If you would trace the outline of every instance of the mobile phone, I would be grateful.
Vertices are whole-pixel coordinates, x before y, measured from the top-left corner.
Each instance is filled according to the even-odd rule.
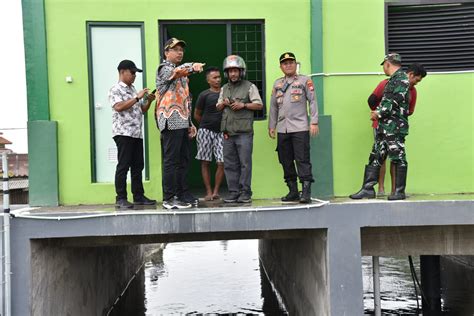
[[[156,89],[154,89],[151,93],[151,94],[155,94],[156,93]]]
[[[285,82],[282,88],[281,89],[281,90],[284,94],[290,85],[289,83],[285,81]]]

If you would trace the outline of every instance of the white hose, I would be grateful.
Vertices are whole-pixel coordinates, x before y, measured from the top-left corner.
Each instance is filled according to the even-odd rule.
[[[123,211],[81,215],[63,216],[51,216],[45,215],[45,216],[26,214],[22,213],[39,208],[27,208],[16,210],[11,213],[13,217],[20,218],[42,220],[56,220],[54,221],[84,219],[110,217],[123,216],[134,214],[146,215],[169,214],[177,215],[178,214],[190,214],[213,213],[232,213],[246,211],[262,212],[263,211],[273,211],[286,210],[319,208],[330,203],[331,202],[313,198],[311,200],[318,203],[302,204],[288,206],[268,207],[242,208],[233,207],[229,208],[210,208],[194,210],[190,209],[185,211],[181,210],[154,211]]]
[[[313,77],[318,77],[323,76],[321,77],[340,76],[353,76],[374,75],[385,75],[385,73],[383,72],[344,72],[340,73],[317,73],[311,74],[308,76]],[[452,74],[459,74],[474,73],[474,70],[467,70],[463,71],[447,71],[431,72],[427,72],[427,74],[431,75]]]

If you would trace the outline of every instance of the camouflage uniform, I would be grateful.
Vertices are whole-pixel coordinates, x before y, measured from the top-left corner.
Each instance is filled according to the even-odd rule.
[[[409,97],[409,81],[405,72],[400,68],[401,62],[401,56],[396,53],[389,53],[385,57],[383,62],[380,64],[384,66],[384,72],[392,74],[385,88],[381,102],[377,107],[374,112],[378,117],[378,126],[376,132],[376,138],[369,159],[369,163],[365,167],[363,184],[361,189],[356,193],[349,195],[351,199],[375,198],[375,191],[373,187],[377,183],[379,178],[380,168],[388,155],[395,167],[395,191],[388,198],[388,200],[401,200],[406,198],[405,192],[407,172],[407,164],[405,152],[405,138],[408,133]],[[392,67],[396,67],[396,71],[392,72]]]
[[[376,167],[380,167],[388,156],[393,162],[402,166],[407,166],[405,150],[405,137],[408,133],[409,123],[408,125],[409,105],[409,82],[406,74],[402,69],[398,69],[391,77],[385,88],[383,98],[380,104],[375,110],[379,117],[379,124],[377,128],[377,132],[376,139],[369,157],[369,165]]]

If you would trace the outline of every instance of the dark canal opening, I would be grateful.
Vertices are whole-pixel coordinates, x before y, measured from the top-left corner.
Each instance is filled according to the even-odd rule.
[[[269,282],[258,256],[258,240],[231,240],[200,242],[168,243],[163,250],[156,245],[146,246],[147,261],[117,305],[110,311],[109,315],[138,315],[142,316],[167,315],[287,315],[285,308]],[[420,292],[416,297],[408,257],[380,257],[380,275],[382,315],[421,315],[422,298]],[[474,315],[474,268],[456,265],[454,261],[445,257],[442,267],[444,275],[441,288],[442,300],[442,315]],[[373,282],[371,257],[362,257],[362,272],[364,288],[364,314],[373,315]],[[420,278],[419,257],[413,257],[415,270]],[[137,295],[142,297],[143,304],[130,303],[130,295],[136,303]]]

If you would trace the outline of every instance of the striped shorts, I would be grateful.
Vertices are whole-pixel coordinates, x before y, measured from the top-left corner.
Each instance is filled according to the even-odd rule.
[[[215,132],[205,128],[199,128],[196,139],[197,141],[197,152],[196,159],[204,161],[212,161],[212,155],[214,155],[216,162],[224,162],[223,151],[223,132]]]

